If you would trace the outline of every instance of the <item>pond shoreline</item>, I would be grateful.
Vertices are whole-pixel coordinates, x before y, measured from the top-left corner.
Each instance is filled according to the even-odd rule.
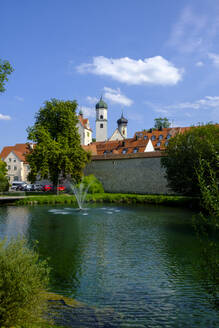
[[[100,194],[87,194],[86,199],[86,203],[112,203],[135,204],[151,204],[156,205],[177,206],[185,206],[189,208],[199,208],[200,202],[198,197],[179,196],[171,195],[151,195],[129,194],[120,194],[102,193]],[[23,196],[22,198],[14,197],[14,203],[13,201],[13,197],[10,197],[10,204],[12,201],[14,205],[29,205],[62,204],[77,204],[75,196],[70,194],[54,195],[43,194],[39,195]],[[3,198],[3,203],[5,206],[5,202]]]

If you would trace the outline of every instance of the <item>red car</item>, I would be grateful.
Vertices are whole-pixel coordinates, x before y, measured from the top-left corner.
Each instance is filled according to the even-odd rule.
[[[52,185],[44,185],[43,190],[46,191],[53,191],[54,189]],[[66,188],[64,187],[66,186],[60,185],[57,187],[58,191],[65,191]]]
[[[65,191],[66,188],[64,187],[66,186],[60,185],[58,187],[59,192],[60,191]]]
[[[53,188],[52,185],[44,185],[43,187],[43,191],[52,191]]]

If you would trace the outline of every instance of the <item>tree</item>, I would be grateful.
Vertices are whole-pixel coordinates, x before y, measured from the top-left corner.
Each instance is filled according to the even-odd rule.
[[[161,118],[155,118],[154,121],[155,121],[154,126],[155,129],[160,130],[163,128],[169,128],[171,124],[167,118],[165,118],[167,117],[163,118],[159,117]]]
[[[7,166],[5,162],[3,162],[0,158],[0,192],[5,191],[7,191],[9,187],[9,184],[7,176]]]
[[[218,310],[219,308],[219,256],[218,258],[219,250],[219,245],[217,240],[219,229],[219,203],[218,180],[215,173],[219,171],[219,153],[216,154],[217,160],[217,171],[215,172],[208,161],[204,159],[200,160],[199,167],[196,171],[200,188],[201,196],[201,206],[202,212],[193,216],[193,224],[197,234],[200,244],[201,253],[199,274],[201,283],[209,294],[209,299]]]
[[[76,124],[78,121],[76,113],[77,103],[76,101],[65,101],[54,99],[49,100],[51,101],[46,101],[43,106],[36,115],[36,120],[34,126],[28,128],[28,139],[36,143],[33,148],[29,147],[29,152],[26,156],[26,159],[30,166],[31,172],[30,170],[29,178],[32,182],[36,181],[37,175],[41,178],[49,178],[55,187],[57,186],[60,178],[71,178],[79,182],[82,174],[82,170],[89,159],[89,154],[84,151],[80,144],[80,138]]]
[[[8,81],[8,75],[10,75],[12,73],[13,69],[9,62],[8,61],[4,61],[0,60],[0,92],[4,92],[5,90],[5,82]]]
[[[161,162],[163,167],[166,169],[166,176],[168,181],[168,185],[173,191],[184,194],[196,194],[200,195],[200,187],[196,171],[199,170],[200,160],[207,160],[211,168],[215,173],[218,182],[219,176],[219,171],[217,168],[218,163],[217,156],[219,149],[219,125],[214,125],[209,123],[209,124],[197,127],[193,127],[181,134],[178,134],[170,140],[166,150],[166,156],[162,158]]]

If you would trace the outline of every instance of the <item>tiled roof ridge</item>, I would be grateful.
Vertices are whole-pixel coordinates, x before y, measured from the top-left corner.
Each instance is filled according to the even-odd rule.
[[[91,131],[93,130],[87,127],[88,119],[89,118],[83,118],[82,115],[78,115],[78,118],[82,126],[86,129],[90,131]]]

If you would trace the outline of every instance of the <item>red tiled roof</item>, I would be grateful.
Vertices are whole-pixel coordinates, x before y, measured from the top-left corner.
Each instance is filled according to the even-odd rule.
[[[27,144],[17,144],[14,146],[7,146],[3,148],[0,154],[0,158],[4,159],[13,151],[18,158],[22,161],[25,161],[25,157],[24,154],[28,152]]]
[[[129,139],[111,141],[97,142],[91,144],[96,146],[97,155],[109,154],[123,154],[124,150],[126,150],[125,154],[129,154],[134,153],[135,148],[138,153],[144,153],[146,147],[150,139],[155,150],[156,151],[164,151],[166,147],[168,141],[170,137],[172,137],[178,133],[182,133],[191,128],[189,127],[177,127],[175,128],[164,128],[161,130],[153,130],[153,129],[141,131],[136,132],[133,138],[127,138]]]
[[[87,118],[83,118],[83,115],[79,114],[78,117],[78,119],[83,127],[88,130],[92,131],[89,126],[88,122],[89,124],[89,122]]]
[[[97,155],[97,151],[96,146],[95,144],[91,144],[87,145],[82,145],[82,148],[87,152],[91,152],[92,156]]]

